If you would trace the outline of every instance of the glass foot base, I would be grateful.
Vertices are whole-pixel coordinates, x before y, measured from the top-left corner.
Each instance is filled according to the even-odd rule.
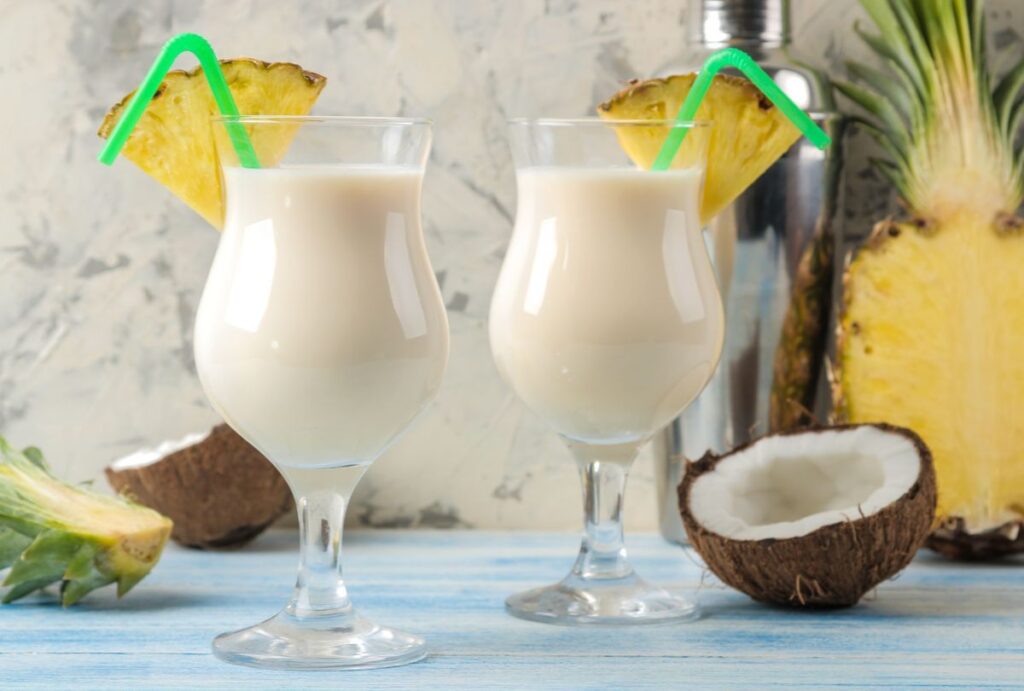
[[[299,619],[283,612],[255,626],[218,636],[212,645],[214,655],[225,662],[256,667],[283,669],[366,669],[405,665],[423,659],[427,653],[426,644],[420,637],[373,624],[358,617],[338,617],[335,626],[327,619]]]
[[[632,625],[672,623],[699,618],[699,608],[695,603],[681,596],[651,585],[633,575],[619,579],[585,579],[571,576],[557,584],[530,590],[510,596],[506,601],[506,609],[512,615],[527,620],[560,625]]]

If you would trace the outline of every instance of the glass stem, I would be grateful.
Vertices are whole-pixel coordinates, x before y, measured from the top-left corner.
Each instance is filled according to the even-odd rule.
[[[573,568],[572,577],[584,579],[621,579],[631,575],[634,571],[628,561],[624,544],[622,514],[624,496],[628,474],[639,448],[637,444],[609,445],[593,445],[570,441],[569,446],[577,462],[582,482],[584,518],[584,532],[579,555]]]
[[[289,615],[302,619],[330,618],[333,627],[338,625],[338,618],[354,618],[354,611],[342,575],[342,534],[345,515],[353,490],[366,470],[366,466],[348,466],[328,469],[305,469],[285,468],[281,469],[292,489],[298,511],[300,538],[300,562],[294,594],[286,610]]]

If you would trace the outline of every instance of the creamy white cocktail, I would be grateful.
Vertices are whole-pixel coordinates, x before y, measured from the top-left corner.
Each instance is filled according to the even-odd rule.
[[[445,368],[447,340],[445,315],[425,250],[419,219],[419,197],[423,174],[415,169],[339,165],[258,170],[226,168],[224,174],[227,209],[224,232],[197,318],[195,349],[198,371],[209,400],[231,425],[286,472],[289,467],[325,467],[369,463],[394,439],[436,394]]]
[[[519,198],[516,226],[493,301],[490,324],[491,345],[498,368],[525,404],[543,417],[553,428],[570,439],[601,444],[642,441],[665,425],[699,394],[715,367],[723,339],[723,319],[712,268],[705,249],[696,207],[702,171],[689,169],[656,173],[627,169],[565,168],[522,168],[517,175]]]
[[[299,573],[293,598],[283,612],[257,625],[216,638],[213,651],[223,659],[244,664],[292,668],[364,668],[401,664],[422,658],[427,650],[421,638],[373,624],[355,615],[340,573],[341,531],[350,495],[366,468],[424,409],[439,390],[448,355],[448,331],[444,306],[426,252],[420,218],[422,176],[431,137],[428,122],[395,119],[244,116],[236,120],[247,129],[264,168],[240,167],[219,140],[226,205],[224,230],[197,313],[194,351],[200,379],[212,405],[238,433],[262,451],[286,477],[297,502],[302,543]],[[263,142],[288,145],[284,162],[277,163]]]
[[[534,620],[567,624],[647,623],[695,616],[696,608],[687,599],[644,583],[628,564],[623,543],[621,511],[627,473],[641,445],[682,411],[699,394],[716,367],[724,339],[722,306],[701,230],[699,206],[707,128],[691,124],[686,157],[674,170],[654,172],[637,169],[624,154],[617,136],[626,128],[643,128],[639,135],[661,138],[673,123],[583,120],[514,121],[511,144],[517,161],[518,205],[514,230],[493,298],[490,317],[491,348],[499,371],[523,402],[566,439],[578,465],[584,485],[584,539],[572,572],[558,584],[513,595],[505,603],[512,614]]]

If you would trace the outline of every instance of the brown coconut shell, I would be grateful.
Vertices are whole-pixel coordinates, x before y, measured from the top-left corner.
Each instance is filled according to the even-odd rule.
[[[926,543],[928,548],[949,558],[967,561],[985,561],[998,559],[1024,553],[1024,521],[1009,522],[992,529],[980,532],[971,532],[966,529],[965,520],[955,517],[944,520],[929,537]]]
[[[899,434],[911,440],[918,451],[921,467],[917,480],[898,500],[874,514],[847,523],[824,526],[805,535],[792,538],[749,541],[734,540],[710,531],[696,521],[689,508],[690,493],[697,479],[715,468],[719,462],[757,442],[753,442],[721,456],[708,453],[700,460],[689,464],[678,491],[682,518],[691,543],[714,574],[725,583],[759,601],[798,607],[845,607],[854,605],[868,592],[906,567],[923,544],[932,526],[936,503],[936,481],[931,455],[921,438],[909,430],[882,424],[872,425],[847,425],[785,433],[769,436],[789,436],[868,426]]]
[[[171,539],[184,546],[205,549],[238,547],[252,540],[292,507],[291,493],[283,477],[263,455],[225,424],[217,425],[202,441],[178,450],[150,464],[126,468],[108,467],[105,472],[110,485],[118,492],[171,518],[174,523]]]

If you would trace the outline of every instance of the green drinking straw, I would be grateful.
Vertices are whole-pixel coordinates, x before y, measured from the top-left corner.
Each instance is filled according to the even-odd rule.
[[[731,47],[715,52],[707,58],[682,105],[676,118],[677,124],[682,124],[693,120],[716,74],[723,69],[730,68],[738,70],[751,80],[770,101],[819,149],[824,149],[831,145],[831,138],[779,88],[768,74],[744,51]],[[668,170],[690,128],[676,126],[671,129],[653,165],[652,170]]]
[[[153,97],[167,73],[179,55],[189,51],[198,59],[221,114],[227,117],[224,124],[241,165],[246,168],[260,168],[259,161],[244,126],[230,118],[237,117],[239,113],[218,61],[209,43],[205,38],[193,33],[183,33],[172,38],[164,46],[111,134],[98,159],[102,164],[111,165],[117,157],[135,126]]]

